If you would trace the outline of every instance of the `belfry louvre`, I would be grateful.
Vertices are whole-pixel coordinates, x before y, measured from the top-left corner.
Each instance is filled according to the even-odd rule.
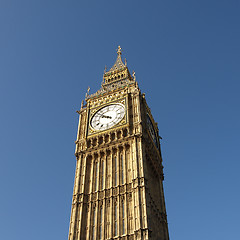
[[[79,123],[76,144],[76,169],[68,240],[97,240],[114,239],[145,240],[149,239],[158,240],[168,240],[169,238],[163,186],[163,170],[158,127],[146,102],[145,95],[140,90],[134,72],[131,76],[125,60],[123,64],[121,57],[121,49],[119,45],[117,52],[117,60],[111,69],[104,72],[102,86],[96,93],[89,95],[89,89],[79,111]]]

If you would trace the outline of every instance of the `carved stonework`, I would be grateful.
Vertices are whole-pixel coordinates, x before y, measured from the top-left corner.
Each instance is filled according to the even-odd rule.
[[[109,197],[110,195],[110,190],[108,190],[110,189],[106,190],[106,197]]]
[[[120,188],[120,193],[124,193],[125,192],[125,188],[126,187],[122,186]]]
[[[94,193],[92,196],[92,200],[95,201],[97,198],[97,193]]]
[[[117,195],[118,193],[118,188],[114,188],[113,191],[113,195]]]
[[[136,80],[135,72],[131,75],[127,66],[122,60],[122,50],[118,46],[117,53],[117,60],[111,69],[104,71],[103,80],[100,90],[92,94],[88,88],[85,101],[81,103],[81,108],[78,112],[79,116],[79,126],[77,134],[75,155],[77,159],[77,164],[75,176],[74,193],[72,201],[72,208],[69,235],[69,240],[80,240],[85,239],[96,240],[100,239],[100,234],[103,234],[101,239],[152,240],[169,240],[167,221],[162,182],[163,178],[163,171],[161,153],[159,141],[158,127],[147,104],[145,96],[141,91]],[[116,104],[122,111],[114,110]]]
[[[100,192],[99,195],[100,200],[101,199],[104,198],[104,192]]]
[[[132,201],[132,193],[128,193],[127,198],[128,196],[128,201]]]

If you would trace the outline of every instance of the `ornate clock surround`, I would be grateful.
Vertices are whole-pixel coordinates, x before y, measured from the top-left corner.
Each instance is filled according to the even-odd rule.
[[[87,136],[92,136],[92,135],[105,132],[110,131],[114,128],[122,127],[127,125],[128,123],[127,103],[127,98],[125,97],[110,101],[109,100],[107,97],[104,102],[104,98],[97,101],[98,102],[100,102],[100,104],[92,104],[89,110],[88,119],[88,125]],[[91,125],[91,120],[95,113],[97,112],[104,107],[112,105],[113,104],[120,104],[124,105],[125,109],[125,113],[123,119],[119,122],[113,126],[107,129],[103,130],[98,130],[94,129]],[[110,98],[112,98],[111,96],[110,94]]]

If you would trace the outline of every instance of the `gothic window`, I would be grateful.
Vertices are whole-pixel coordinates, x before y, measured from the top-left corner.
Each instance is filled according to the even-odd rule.
[[[121,183],[124,184],[124,165],[123,156],[122,153],[120,157],[121,165]]]
[[[111,157],[108,157],[107,162],[108,160],[108,164],[106,164],[108,172],[107,179],[107,186],[108,188],[111,187],[111,183],[112,179],[111,181],[112,177],[112,161],[111,163],[112,159]]]
[[[91,145],[91,140],[88,140],[87,143],[87,144],[88,149]]]
[[[117,186],[117,158],[118,157],[114,156],[114,170],[115,172],[114,177],[115,175],[114,180],[114,185]]]
[[[97,139],[96,138],[92,140],[94,141],[92,142],[93,146],[96,146],[97,144]]]
[[[125,232],[125,210],[124,199],[122,202],[122,233],[124,236]]]
[[[101,176],[101,191],[103,189],[104,183],[104,162],[102,159],[102,163]]]
[[[110,230],[111,232],[110,225],[110,217],[111,219],[110,212],[110,200],[108,200],[107,203],[106,215],[107,223],[106,237],[109,238],[110,238]]]
[[[132,203],[132,199],[130,194],[128,194],[128,198],[126,202],[127,206],[127,217],[129,224],[129,231],[132,232],[133,230],[133,217],[132,210],[133,212]]]
[[[98,160],[95,164],[95,178],[94,191],[97,191],[98,175]]]
[[[115,138],[115,133],[112,133],[111,136],[111,140],[114,140]]]
[[[106,135],[105,138],[105,139],[106,144],[109,140],[109,135]]]
[[[121,137],[121,132],[119,130],[117,133],[117,138],[120,139]]]
[[[103,137],[101,137],[103,136],[99,137],[99,144],[102,144],[103,142]]]
[[[99,234],[99,239],[102,240],[103,238],[103,208],[101,205],[100,212],[100,219]]]
[[[131,161],[129,161],[129,150],[127,150],[125,156],[125,161],[127,165],[127,171],[126,175],[127,179],[127,182],[130,182],[131,180],[132,175],[131,174],[132,169],[131,168]]]
[[[117,202],[115,202],[114,205],[114,236],[117,236]]]

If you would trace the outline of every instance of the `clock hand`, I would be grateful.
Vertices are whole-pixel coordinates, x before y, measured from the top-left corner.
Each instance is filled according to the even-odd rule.
[[[102,115],[102,118],[110,118],[111,119],[113,117],[109,116]]]

